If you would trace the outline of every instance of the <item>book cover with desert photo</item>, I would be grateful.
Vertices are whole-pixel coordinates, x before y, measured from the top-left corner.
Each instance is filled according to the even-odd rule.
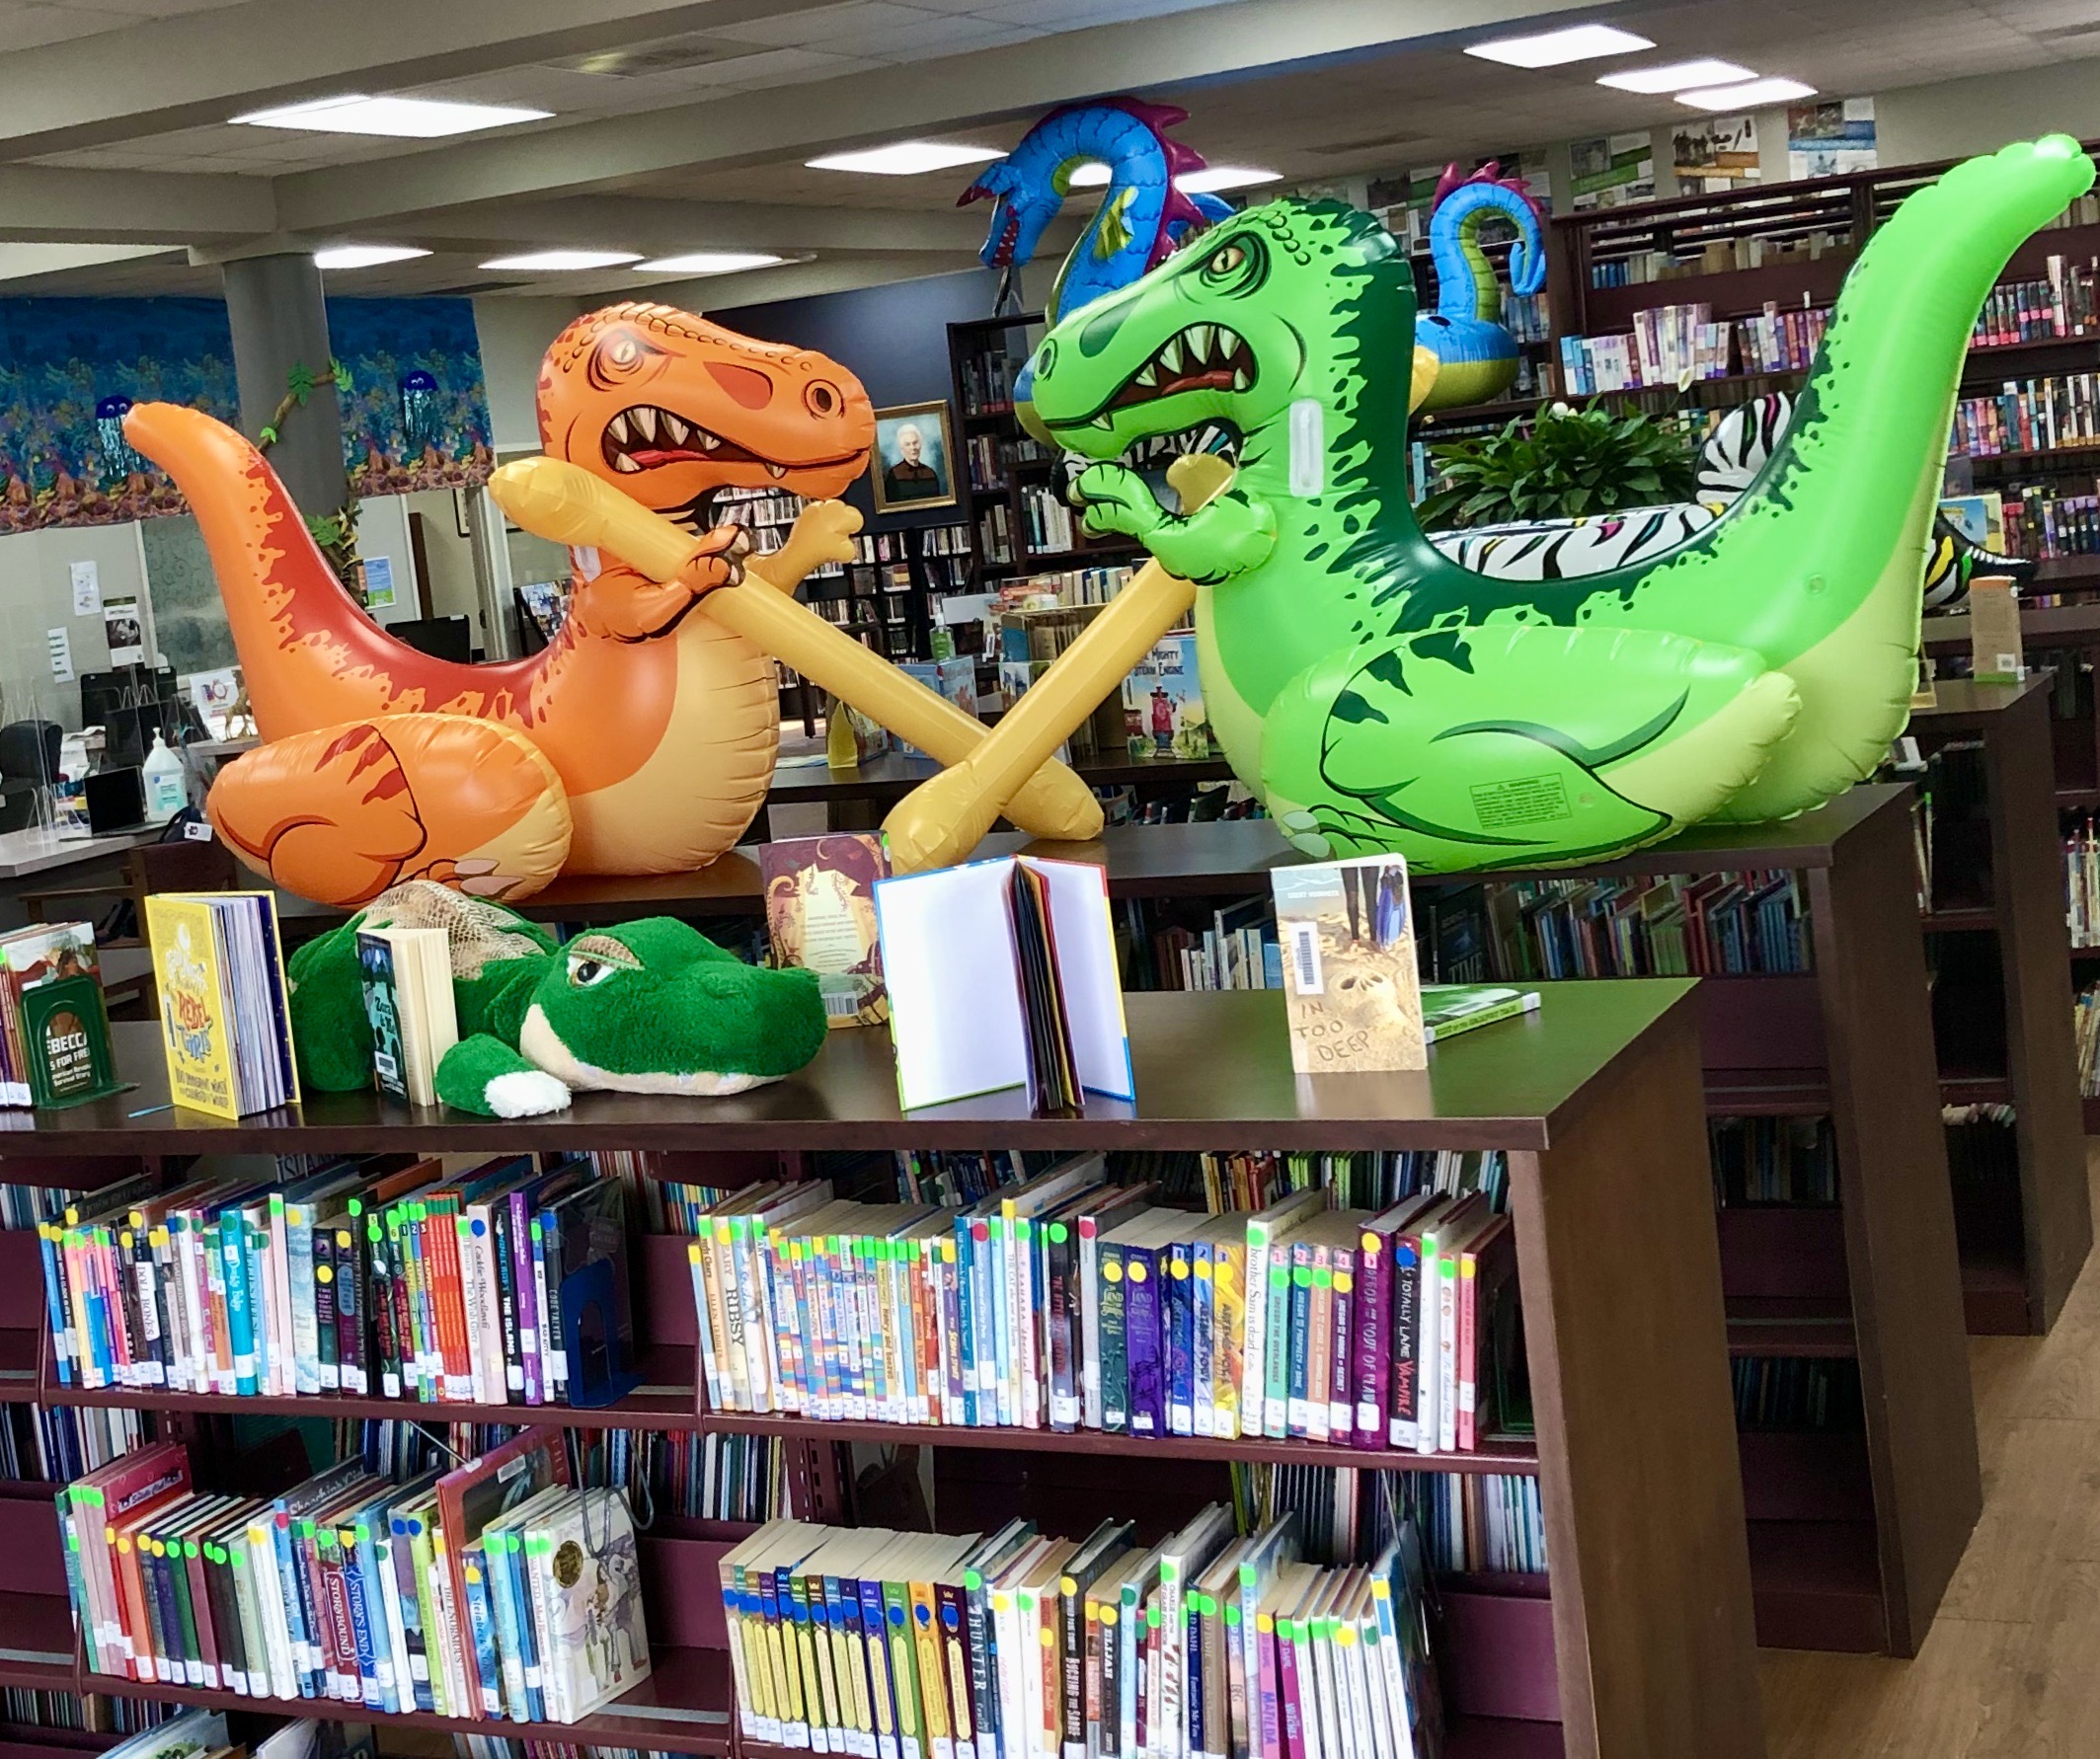
[[[1272,875],[1285,982],[1293,1070],[1300,1074],[1422,1070],[1428,1064],[1406,864],[1396,855],[1279,868]]]

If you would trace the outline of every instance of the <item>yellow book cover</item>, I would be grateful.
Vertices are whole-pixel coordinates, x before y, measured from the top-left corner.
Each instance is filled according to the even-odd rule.
[[[232,1119],[242,1115],[245,1098],[251,1110],[272,1103],[296,1104],[300,1098],[290,1027],[281,943],[272,893],[227,892],[150,895],[146,900],[147,929],[161,1000],[161,1014],[172,1097],[177,1103]],[[239,1084],[239,1062],[234,1040],[241,1015],[231,984],[232,963],[211,905],[232,898],[261,899],[258,913],[269,994],[247,998],[251,1029],[270,1035],[268,1053],[283,1090],[280,1102],[241,1094]]]
[[[171,1095],[176,1103],[231,1119],[240,1116],[232,1040],[231,1009],[211,910],[201,898],[179,894],[158,894],[145,897],[148,933],[158,988]]]

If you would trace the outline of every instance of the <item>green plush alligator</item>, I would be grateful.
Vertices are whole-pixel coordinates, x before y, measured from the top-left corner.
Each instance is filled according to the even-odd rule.
[[[1074,482],[1088,532],[1137,538],[1169,572],[1195,583],[1205,705],[1237,774],[1266,798],[1293,844],[1318,856],[1398,850],[1421,869],[1492,868],[1590,859],[1643,844],[1698,819],[1765,820],[1816,805],[1871,772],[1906,720],[1919,633],[1920,583],[1961,359],[1982,301],[2015,246],[2092,185],[2094,166],[2068,137],[2053,136],[1966,163],[1914,193],[1872,239],[1851,272],[1784,441],[1731,511],[1675,552],[1636,567],[1565,581],[1499,580],[1453,566],[1418,530],[1406,497],[1404,421],[1416,319],[1411,274],[1388,234],[1366,215],[1335,202],[1279,201],[1241,214],[1141,279],[1055,326],[1033,359],[1033,422],[1061,447],[1095,461]],[[1194,511],[1170,511],[1122,456],[1155,454],[1169,443],[1228,449],[1238,466],[1229,487]]]
[[[391,888],[347,922],[298,950],[289,963],[291,1017],[302,1081],[313,1092],[354,1091],[372,1083],[372,1034],[362,993],[356,936],[362,926],[438,926],[450,936],[459,1040],[439,1062],[435,1088],[442,1103],[477,1114],[513,1117],[559,1110],[582,1089],[725,1097],[783,1077],[809,1064],[823,1042],[827,1025],[813,972],[751,968],[676,919],[654,918],[589,932],[558,947],[542,928],[501,906],[425,880]]]

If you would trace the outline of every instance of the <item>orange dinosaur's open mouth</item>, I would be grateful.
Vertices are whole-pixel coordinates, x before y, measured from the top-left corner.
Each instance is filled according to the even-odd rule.
[[[665,465],[688,462],[762,464],[773,477],[784,477],[789,467],[769,460],[668,410],[647,405],[634,406],[614,416],[607,423],[600,442],[603,455],[614,471],[629,474]]]

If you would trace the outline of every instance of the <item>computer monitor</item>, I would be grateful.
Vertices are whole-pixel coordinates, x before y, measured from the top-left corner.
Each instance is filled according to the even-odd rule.
[[[401,620],[384,625],[388,634],[431,657],[463,663],[471,662],[472,656],[471,622],[466,616],[456,616]]]

